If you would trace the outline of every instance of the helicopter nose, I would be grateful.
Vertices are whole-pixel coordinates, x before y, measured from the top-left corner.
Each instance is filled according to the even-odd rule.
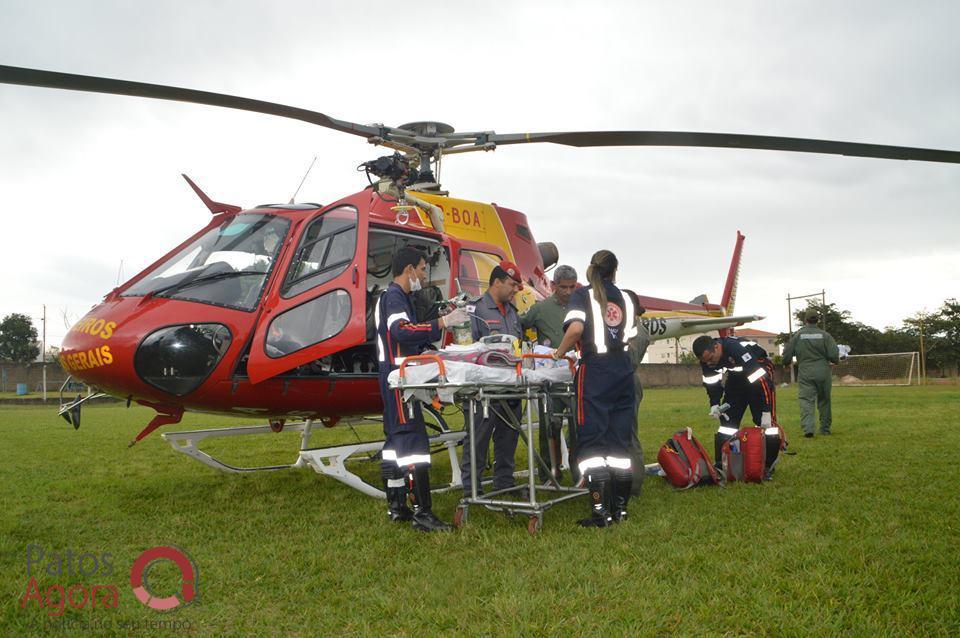
[[[89,314],[72,327],[62,343],[60,361],[62,367],[73,376],[85,380],[113,364],[116,354],[115,350],[116,344],[112,338],[117,327],[117,322]]]
[[[202,323],[168,326],[155,331],[145,338],[137,349],[134,358],[134,370],[143,381],[165,392],[178,396],[183,396],[197,389],[216,367],[229,347],[233,336],[225,325],[217,323]]]

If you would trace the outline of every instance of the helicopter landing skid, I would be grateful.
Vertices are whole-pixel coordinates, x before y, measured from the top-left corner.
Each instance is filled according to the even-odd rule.
[[[362,454],[368,459],[382,450],[383,440],[360,442],[320,448],[307,448],[314,421],[309,420],[299,423],[284,424],[284,431],[301,432],[299,456],[293,464],[250,467],[237,467],[228,464],[199,449],[198,444],[207,439],[258,434],[269,434],[274,432],[270,425],[245,426],[164,433],[160,435],[174,450],[217,470],[229,473],[245,473],[282,470],[310,467],[319,474],[332,477],[363,493],[376,498],[386,498],[383,490],[370,484],[348,469],[346,463],[353,455]],[[449,484],[431,491],[438,493],[461,487],[460,471],[457,455],[457,447],[465,436],[465,431],[442,432],[429,438],[431,449],[435,446],[444,446],[450,456],[451,478]]]
[[[300,459],[320,474],[332,477],[367,495],[379,498],[387,498],[383,490],[368,483],[347,468],[346,462],[353,454],[366,454],[379,453],[385,441],[379,440],[324,448],[300,449]],[[450,458],[451,478],[449,484],[432,490],[433,493],[440,493],[454,489],[459,489],[461,485],[460,469],[457,454],[457,446],[467,434],[463,431],[445,432],[429,437],[431,449],[438,445],[445,446]]]
[[[304,461],[300,457],[293,464],[250,467],[236,467],[223,462],[199,449],[198,445],[202,440],[217,438],[258,434],[269,434],[274,432],[271,425],[258,425],[162,433],[161,437],[176,451],[184,454],[212,468],[229,473],[243,473],[291,469],[305,466]],[[300,423],[285,424],[284,431],[301,432],[301,449],[305,449],[309,439],[313,422],[308,420]]]

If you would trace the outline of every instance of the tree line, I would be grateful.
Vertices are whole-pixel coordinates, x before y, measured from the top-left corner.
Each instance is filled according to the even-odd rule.
[[[0,361],[11,363],[29,363],[35,361],[39,355],[41,347],[38,342],[38,332],[34,326],[31,319],[27,314],[13,313],[6,316],[0,323]]]
[[[794,316],[799,324],[803,324],[803,315],[810,309],[820,313],[823,321],[822,325],[839,343],[851,346],[851,354],[872,354],[920,351],[920,337],[922,332],[928,366],[936,367],[943,371],[951,370],[955,372],[960,365],[960,301],[950,297],[934,312],[919,312],[903,320],[900,327],[888,327],[881,330],[854,320],[850,312],[839,308],[834,303],[822,304],[808,300],[808,307],[795,311]],[[789,333],[780,333],[776,343],[785,343],[789,338]]]

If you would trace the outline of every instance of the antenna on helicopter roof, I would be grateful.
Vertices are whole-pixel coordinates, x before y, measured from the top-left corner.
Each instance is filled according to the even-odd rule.
[[[311,163],[294,193],[289,200],[288,204],[295,204],[295,198],[299,192],[299,191],[316,162],[317,156],[315,155]]]

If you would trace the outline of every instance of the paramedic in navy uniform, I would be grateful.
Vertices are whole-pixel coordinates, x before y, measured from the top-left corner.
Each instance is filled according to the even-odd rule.
[[[614,285],[618,262],[616,256],[606,249],[594,254],[587,272],[588,286],[574,290],[564,323],[565,334],[553,357],[559,359],[579,341],[581,360],[575,381],[577,403],[576,408],[578,431],[578,467],[586,482],[591,500],[591,516],[578,522],[584,527],[602,527],[627,519],[627,506],[631,493],[633,473],[630,450],[636,427],[634,369],[626,349],[626,342],[636,335],[636,313],[632,300]]]
[[[425,255],[416,249],[405,247],[398,251],[392,262],[393,281],[379,298],[375,312],[380,390],[384,405],[383,419],[385,438],[382,454],[381,473],[385,482],[389,516],[392,521],[412,521],[412,528],[424,531],[439,531],[453,529],[433,514],[429,479],[430,452],[421,405],[414,401],[412,416],[402,400],[401,391],[389,388],[387,379],[390,372],[398,368],[404,357],[419,354],[425,346],[440,339],[444,328],[467,321],[466,312],[458,309],[447,315],[424,323],[419,323],[409,293],[421,289],[427,278]],[[406,504],[408,490],[414,507],[412,511]]]
[[[764,349],[754,342],[733,337],[713,338],[703,334],[692,343],[693,354],[700,360],[703,374],[703,382],[711,406],[709,415],[720,422],[715,437],[715,464],[720,467],[722,445],[736,434],[746,410],[749,405],[754,424],[764,428],[766,455],[765,479],[771,479],[781,446],[780,428],[776,425],[776,402],[773,365]],[[723,401],[731,407],[721,416],[720,406]],[[726,384],[722,383],[724,371],[727,375]]]
[[[492,270],[488,282],[488,290],[475,304],[471,319],[472,338],[475,342],[489,335],[511,335],[519,340],[522,336],[521,320],[513,303],[516,293],[523,289],[522,277],[519,269],[514,263],[503,260]],[[474,433],[476,437],[475,453],[478,469],[476,475],[478,487],[481,482],[490,442],[492,437],[494,450],[493,490],[503,490],[514,486],[515,456],[519,433],[497,409],[491,408],[488,418],[482,418],[475,424]],[[465,498],[471,496],[471,476],[473,469],[471,462],[471,448],[473,444],[468,434],[464,439],[461,461],[461,475]],[[516,419],[520,418],[521,400],[512,400],[504,402]]]

